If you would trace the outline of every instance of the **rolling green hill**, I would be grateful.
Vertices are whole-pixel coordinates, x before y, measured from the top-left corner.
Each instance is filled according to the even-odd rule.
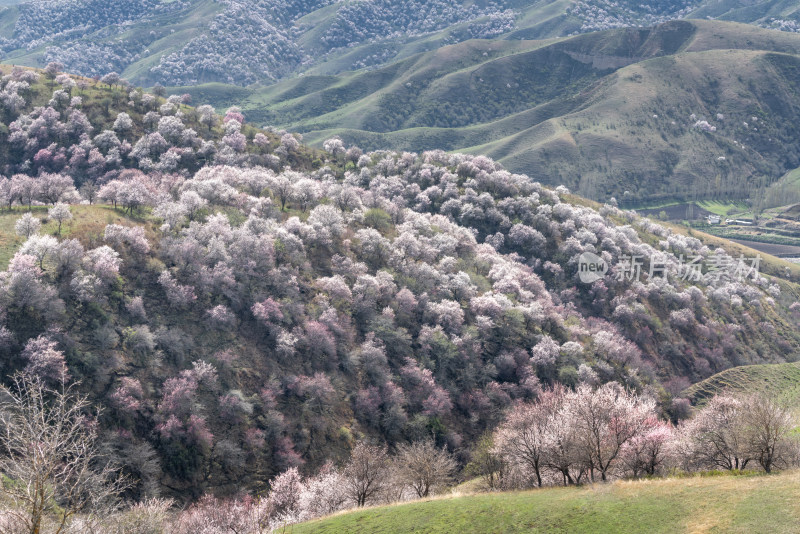
[[[779,206],[785,206],[788,204],[800,202],[800,167],[789,171],[778,180],[768,187],[764,195],[764,207],[769,208]]]
[[[722,0],[714,2],[703,2],[692,11],[690,18],[712,18],[723,20],[741,22],[753,22],[767,26],[775,26],[782,20],[795,19],[798,8],[796,3],[783,0],[770,0],[758,2],[752,2],[737,0]]]
[[[686,397],[690,399],[693,404],[702,403],[707,399],[724,391],[749,393],[761,392],[776,396],[791,404],[800,406],[800,363],[786,363],[784,364],[768,364],[737,367],[723,371],[691,386],[685,392]]]
[[[797,95],[800,88],[800,36],[731,23],[674,21],[651,29],[622,29],[547,41],[469,41],[413,56],[376,70],[293,78],[264,88],[257,88],[239,104],[251,120],[304,133],[306,141],[318,144],[334,134],[370,150],[385,147],[414,151],[438,148],[484,154],[502,162],[509,170],[525,173],[547,184],[565,184],[583,195],[604,200],[610,196],[628,200],[683,197],[745,197],[766,186],[800,163]],[[218,105],[231,104],[222,87],[176,88]]]
[[[668,533],[693,532],[785,533],[795,532],[800,516],[800,473],[793,472],[774,476],[730,476],[631,481],[577,488],[554,488],[525,492],[485,494],[426,501],[360,510],[294,526],[293,534],[362,533],[400,534],[424,532],[430,534],[461,533],[513,533],[517,532],[558,533]]]

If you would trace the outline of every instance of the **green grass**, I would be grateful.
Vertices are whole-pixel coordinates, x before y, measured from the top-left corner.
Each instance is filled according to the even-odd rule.
[[[752,219],[752,212],[750,212],[749,207],[745,202],[732,202],[710,201],[702,201],[697,204],[704,209],[723,217],[727,217],[737,215],[748,215]]]
[[[701,208],[706,210],[721,217],[748,218],[752,219],[753,215],[749,205],[743,201],[700,200],[692,202]],[[679,199],[660,199],[656,201],[635,203],[628,208],[636,210],[651,210],[673,206],[687,203],[687,201]]]
[[[577,488],[554,488],[524,492],[482,494],[366,509],[294,526],[285,530],[294,534],[369,533],[391,534],[412,533],[575,533],[667,533],[694,532],[779,533],[795,532],[800,521],[800,473],[793,472],[777,475],[695,477],[640,481],[624,481]]]
[[[684,393],[693,403],[701,403],[706,399],[724,391],[742,393],[752,393],[759,392],[774,396],[794,406],[800,407],[800,362],[793,363],[753,365],[737,367],[723,371],[689,387]]]
[[[777,207],[800,202],[800,168],[791,170],[784,175],[776,182],[768,187],[764,194],[764,203],[766,207]]]
[[[750,241],[770,244],[781,245],[800,246],[800,239],[795,237],[780,235],[776,232],[763,231],[760,227],[749,231],[741,231],[741,227],[733,227],[735,228],[716,226],[710,226],[704,229],[709,233],[727,239],[749,240]]]

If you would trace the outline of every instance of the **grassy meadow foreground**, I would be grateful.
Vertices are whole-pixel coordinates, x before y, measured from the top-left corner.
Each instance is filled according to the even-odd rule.
[[[774,476],[716,476],[616,482],[609,484],[504,493],[483,494],[423,501],[356,511],[298,525],[291,530],[292,534],[345,532],[352,533],[431,533],[590,532],[663,533],[688,532],[795,532],[800,518],[800,472],[794,471]]]

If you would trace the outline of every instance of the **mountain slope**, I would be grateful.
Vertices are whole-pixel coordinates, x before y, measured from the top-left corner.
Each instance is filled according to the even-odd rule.
[[[112,0],[34,0],[23,2],[2,2],[0,12],[0,60],[34,66],[44,66],[47,61],[58,61],[74,72],[94,77],[116,70],[140,85],[164,84],[175,85],[222,82],[244,85],[256,82],[269,83],[304,71],[310,74],[335,74],[361,68],[378,66],[470,39],[530,40],[552,38],[620,27],[644,27],[679,18],[718,18],[797,32],[798,8],[790,2],[771,0],[755,2],[670,0],[646,4],[600,0],[576,3],[563,0],[506,0],[488,1],[441,0],[409,3],[396,0],[362,0],[358,2],[333,2],[329,0],[174,0]]]
[[[534,398],[545,386],[616,381],[656,396],[663,414],[677,419],[682,413],[682,392],[689,384],[736,365],[793,361],[800,355],[800,334],[792,307],[800,296],[800,268],[765,256],[757,269],[746,269],[753,253],[731,243],[677,227],[665,227],[611,205],[599,205],[561,189],[552,190],[485,157],[432,151],[417,154],[387,151],[367,152],[331,140],[322,150],[307,149],[290,134],[279,136],[253,128],[235,108],[221,118],[178,97],[162,98],[66,75],[43,77],[27,69],[1,67],[2,126],[0,138],[0,260],[9,260],[0,273],[0,358],[4,378],[22,370],[55,384],[67,373],[104,410],[100,420],[106,452],[136,478],[135,497],[164,494],[190,500],[207,491],[222,495],[263,490],[270,477],[294,465],[312,471],[330,460],[340,460],[364,436],[393,446],[431,436],[463,460],[476,439],[495,425],[514,401]],[[597,254],[609,268],[600,279],[584,280],[580,272],[583,253]],[[702,259],[701,273],[687,272],[682,257]]]
[[[693,404],[701,404],[715,395],[725,392],[739,392],[746,393],[761,392],[782,400],[796,407],[800,402],[800,365],[796,363],[771,364],[737,367],[723,371],[691,386],[684,392],[687,398],[691,400]]]
[[[303,132],[307,141],[317,144],[334,134],[370,150],[384,146],[413,151],[436,148],[487,154],[515,172],[523,172],[546,184],[564,183],[589,198],[637,200],[665,197],[747,197],[797,166],[800,150],[796,128],[800,111],[796,104],[800,80],[797,70],[800,36],[726,23],[676,21],[651,29],[624,29],[578,36],[559,41],[471,41],[414,56],[373,71],[331,76],[307,76],[257,90],[240,104],[251,120]],[[202,88],[180,88],[201,96]]]

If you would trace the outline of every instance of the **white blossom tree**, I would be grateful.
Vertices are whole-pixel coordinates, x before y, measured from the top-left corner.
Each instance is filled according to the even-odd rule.
[[[27,212],[23,216],[19,218],[15,224],[15,230],[17,234],[26,238],[38,233],[41,227],[41,221],[31,213]]]
[[[567,396],[567,411],[574,424],[578,448],[594,479],[594,470],[599,471],[603,481],[607,480],[625,444],[646,428],[647,421],[655,415],[655,401],[649,398],[641,397],[626,391],[616,382],[609,382],[595,390],[587,384],[581,384],[575,391]]]
[[[73,217],[69,205],[64,203],[58,202],[53,207],[48,210],[48,217],[54,220],[58,223],[58,235],[61,235],[62,226],[64,222],[72,219]]]

